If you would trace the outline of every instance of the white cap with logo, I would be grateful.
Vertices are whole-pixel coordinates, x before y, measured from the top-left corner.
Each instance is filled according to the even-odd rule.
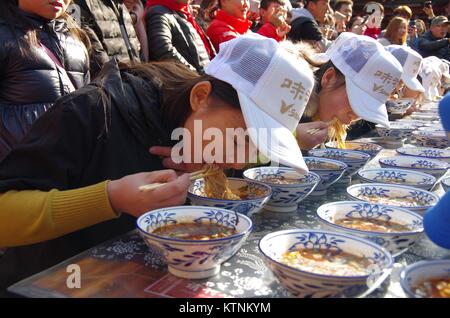
[[[421,68],[423,57],[414,50],[406,46],[396,45],[390,45],[385,48],[399,61],[403,68],[403,72],[401,78],[405,85],[412,90],[423,93],[424,92],[424,88],[417,78],[417,74],[418,75]]]
[[[375,40],[369,37],[348,32],[344,32],[335,40],[331,47],[327,50],[326,54],[333,63],[345,76],[347,93],[352,110],[361,118],[367,121],[377,123],[389,128],[389,121],[385,103],[398,84],[402,73],[402,68],[400,64],[394,56],[384,49],[384,47]]]
[[[434,98],[439,96],[438,86],[440,85],[440,82],[443,75],[441,63],[443,62],[439,58],[432,56],[434,57],[428,57],[423,59],[422,67],[419,74],[421,77],[423,85],[425,89],[424,95],[425,99],[430,100],[434,100]]]
[[[308,171],[297,142],[293,134],[305,109],[314,85],[314,76],[307,62],[289,53],[274,40],[255,34],[248,34],[220,44],[219,54],[208,64],[205,70],[207,74],[230,84],[236,89],[251,141],[263,155],[272,160],[304,172]],[[259,132],[261,128],[265,130],[267,135],[264,139]]]

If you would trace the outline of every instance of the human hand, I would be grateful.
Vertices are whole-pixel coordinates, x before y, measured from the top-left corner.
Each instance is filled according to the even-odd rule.
[[[272,7],[270,10],[269,15],[270,17],[269,22],[277,28],[282,26],[285,28],[286,21],[287,15],[287,10],[283,7],[281,6],[276,8]]]
[[[357,25],[354,25],[352,29],[351,28],[351,32],[352,32],[359,35],[363,35],[367,27],[365,24],[361,24]]]
[[[187,191],[191,183],[189,177],[189,173],[178,177],[174,170],[163,170],[158,171],[139,173],[127,176],[117,180],[110,181],[107,186],[108,197],[112,208],[117,212],[123,212],[131,215],[137,217],[148,211],[164,207],[179,205],[184,204],[187,195]],[[140,191],[139,187],[146,184],[157,183],[167,183],[153,190],[145,192]]]
[[[435,16],[432,6],[425,6],[423,9],[423,10],[426,14],[429,19],[431,19],[435,17]]]
[[[328,131],[329,123],[320,121],[315,122],[299,124],[296,129],[296,138],[300,148],[305,150],[310,149],[326,141],[328,135]]]
[[[247,19],[251,21],[256,22],[260,20],[260,16],[258,12],[256,12],[248,11],[247,14]]]
[[[276,32],[278,37],[282,39],[284,39],[290,31],[291,30],[291,26],[289,24],[285,23],[280,26],[276,28]]]

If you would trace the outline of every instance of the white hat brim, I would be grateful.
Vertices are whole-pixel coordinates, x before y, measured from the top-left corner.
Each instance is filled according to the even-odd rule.
[[[303,157],[297,141],[292,132],[263,111],[247,96],[243,93],[237,91],[244,119],[248,129],[250,139],[260,152],[265,156],[271,160],[291,167],[302,173],[306,173],[309,171],[307,166],[303,159]],[[267,140],[263,140],[258,137],[258,129],[267,129]]]
[[[382,125],[387,128],[391,128],[390,127],[387,110],[385,104],[379,101],[353,83],[351,79],[346,78],[346,89],[351,108],[355,113],[359,117],[367,121]]]
[[[422,93],[426,90],[424,88],[422,85],[415,76],[414,78],[413,78],[406,76],[403,78],[402,76],[402,80],[409,89]]]

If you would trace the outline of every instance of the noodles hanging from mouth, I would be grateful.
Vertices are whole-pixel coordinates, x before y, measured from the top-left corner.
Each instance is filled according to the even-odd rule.
[[[230,189],[228,184],[228,180],[223,170],[217,166],[211,165],[207,167],[204,178],[205,182],[205,193],[207,197],[212,198],[231,200],[239,200],[242,198],[236,194]]]
[[[333,142],[336,142],[337,146],[337,148],[341,149],[345,149],[345,141],[347,137],[347,129],[349,125],[346,125],[341,122],[337,117],[333,117],[335,118],[329,123],[328,134],[329,140]],[[312,117],[313,121],[319,121],[321,120],[318,114],[317,114]]]
[[[337,148],[342,149],[346,148],[345,147],[345,142],[347,135],[347,129],[348,125],[343,124],[339,119],[335,117],[330,123],[328,130],[328,135],[330,139],[330,141],[336,142],[337,146]]]

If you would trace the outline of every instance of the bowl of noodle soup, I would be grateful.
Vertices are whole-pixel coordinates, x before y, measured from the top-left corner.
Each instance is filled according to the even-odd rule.
[[[283,167],[257,167],[244,171],[244,178],[251,181],[259,181],[271,187],[272,191],[272,195],[269,201],[265,207],[265,209],[273,212],[296,212],[298,203],[305,199],[316,187],[319,183],[321,179],[319,175],[313,172],[310,172],[304,175],[291,168]]]
[[[168,266],[168,271],[175,276],[188,279],[201,279],[213,276],[219,273],[221,264],[235,254],[240,248],[252,230],[253,226],[251,219],[241,214],[237,214],[233,211],[212,207],[190,206],[176,206],[178,207],[163,208],[147,212],[137,219],[137,231],[151,250],[161,255]]]
[[[357,142],[351,141],[347,141],[342,145],[340,147],[336,141],[326,142],[325,145],[326,147],[332,149],[343,149],[360,151],[370,155],[372,159],[373,158],[384,148],[382,146],[373,143]]]
[[[211,206],[231,210],[249,216],[259,212],[269,201],[272,192],[271,187],[261,182],[237,178],[226,178],[226,181],[222,179],[213,180],[213,181],[204,178],[200,178],[192,183],[188,190],[188,197],[192,205],[201,206]],[[227,190],[224,191],[220,186],[214,188],[215,182],[219,182],[226,183]],[[211,188],[208,182],[212,183]]]

